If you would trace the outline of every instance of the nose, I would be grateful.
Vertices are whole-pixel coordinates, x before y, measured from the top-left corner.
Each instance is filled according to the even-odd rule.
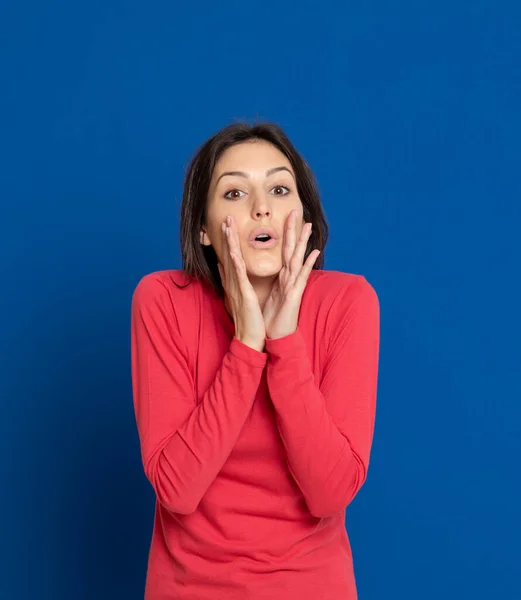
[[[268,217],[268,219],[271,215],[271,213],[270,209],[266,208],[267,209],[257,211],[255,214],[256,218],[261,218],[264,216]]]
[[[261,219],[264,217],[271,218],[272,214],[271,208],[270,204],[268,200],[263,194],[259,194],[253,203],[252,208],[252,217],[256,219]]]

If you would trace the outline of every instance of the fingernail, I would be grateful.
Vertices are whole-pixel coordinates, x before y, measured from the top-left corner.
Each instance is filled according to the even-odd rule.
[[[222,230],[223,234],[225,231],[226,225],[223,221],[222,226]]]
[[[229,227],[231,224],[231,217],[229,216],[226,217],[226,222]]]

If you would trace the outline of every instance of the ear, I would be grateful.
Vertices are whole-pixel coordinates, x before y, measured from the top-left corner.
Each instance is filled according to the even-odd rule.
[[[200,242],[202,245],[209,246],[211,245],[211,242],[206,231],[204,227],[202,227],[200,231]]]

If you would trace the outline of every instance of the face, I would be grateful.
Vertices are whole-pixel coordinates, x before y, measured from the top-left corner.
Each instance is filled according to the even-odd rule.
[[[207,221],[200,233],[201,244],[212,245],[221,264],[226,250],[221,227],[227,216],[231,215],[235,220],[238,230],[241,250],[249,277],[272,277],[278,273],[282,267],[282,253],[285,221],[291,211],[297,209],[296,229],[297,239],[301,232],[303,224],[303,206],[298,195],[294,172],[289,161],[279,149],[262,139],[238,144],[227,149],[220,158],[214,169],[209,189],[207,203]],[[265,247],[250,241],[251,234],[259,227],[272,228],[278,237]]]

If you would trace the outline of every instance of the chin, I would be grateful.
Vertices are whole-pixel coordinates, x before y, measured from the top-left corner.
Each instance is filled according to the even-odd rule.
[[[246,263],[246,267],[247,273],[250,278],[264,278],[277,276],[282,267],[282,262],[280,258],[275,259],[272,257],[266,257],[251,260]]]

